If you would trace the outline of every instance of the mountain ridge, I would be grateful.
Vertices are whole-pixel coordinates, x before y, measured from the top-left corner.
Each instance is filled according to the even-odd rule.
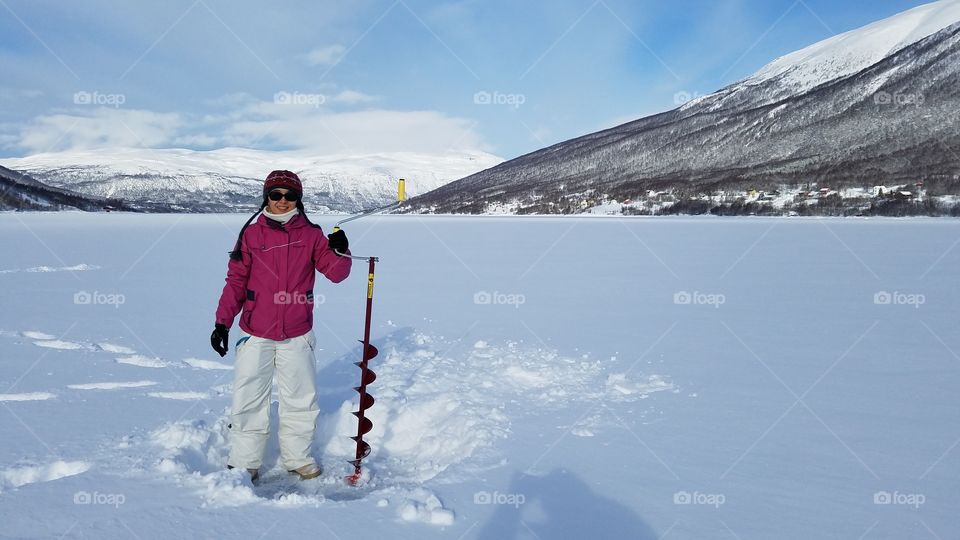
[[[552,145],[451,183],[409,201],[404,211],[424,212],[481,213],[496,207],[511,212],[569,213],[584,209],[600,200],[641,199],[647,191],[668,189],[692,191],[703,197],[722,189],[824,183],[863,186],[921,180],[939,182],[935,189],[957,191],[958,160],[949,150],[957,140],[952,121],[957,118],[960,56],[960,23],[955,23],[904,47],[859,71],[820,82],[799,94],[783,96],[781,81],[776,76],[759,83],[749,77],[682,107]],[[960,19],[960,2],[941,2],[920,8],[949,7]]]
[[[258,207],[263,180],[268,172],[275,169],[288,169],[298,173],[304,183],[304,203],[308,210],[314,212],[353,212],[395,201],[397,178],[407,179],[407,190],[412,196],[503,161],[492,154],[478,151],[451,152],[439,155],[408,152],[369,154],[347,154],[316,156],[302,151],[271,151],[237,148],[210,150],[118,148],[58,152],[2,160],[7,167],[26,173],[47,184],[95,197],[124,199],[132,203],[164,205],[178,211],[199,212],[220,211],[248,211]]]

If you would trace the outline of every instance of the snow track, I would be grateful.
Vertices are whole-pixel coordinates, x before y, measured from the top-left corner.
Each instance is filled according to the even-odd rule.
[[[505,459],[496,445],[511,436],[511,420],[597,399],[638,400],[653,392],[675,388],[660,375],[636,382],[623,374],[606,377],[602,361],[560,356],[555,352],[511,342],[475,341],[473,345],[401,328],[380,343],[381,353],[372,364],[379,377],[370,390],[378,401],[368,413],[375,426],[367,438],[375,450],[368,460],[365,484],[361,490],[345,487],[341,478],[347,474],[354,443],[348,438],[356,429],[354,394],[348,391],[356,375],[349,356],[329,365],[325,377],[341,381],[335,394],[346,397],[337,408],[322,412],[318,425],[317,452],[327,470],[321,478],[307,482],[295,481],[276,461],[277,450],[274,436],[259,485],[252,485],[244,472],[226,470],[226,458],[229,452],[228,407],[223,404],[229,396],[229,384],[212,385],[207,391],[149,391],[139,395],[173,401],[198,402],[219,398],[222,408],[211,419],[180,419],[163,423],[144,435],[125,436],[122,441],[104,441],[103,446],[117,449],[95,459],[105,471],[116,463],[137,463],[128,474],[170,482],[194,493],[205,507],[227,507],[257,504],[286,507],[317,506],[326,501],[376,497],[398,520],[444,526],[454,524],[456,514],[423,484],[437,478],[449,482],[470,474],[457,466],[466,464],[470,470],[495,467]],[[231,365],[193,356],[176,363],[137,354],[131,348],[101,340],[62,349],[93,355],[113,352],[117,364],[153,371],[160,368],[183,367],[224,373],[220,378],[231,376]],[[68,390],[135,392],[161,384],[153,380],[116,380],[68,384]],[[76,475],[90,467],[60,465],[47,472],[35,468],[7,474],[11,478],[55,478],[61,469]],[[0,395],[2,401],[48,400],[57,397],[51,391]],[[40,330],[8,333],[22,336],[39,345],[63,342]],[[29,482],[9,480],[5,485],[15,487]]]

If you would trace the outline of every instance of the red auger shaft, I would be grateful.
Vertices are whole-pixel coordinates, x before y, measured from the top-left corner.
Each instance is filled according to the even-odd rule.
[[[373,426],[372,421],[365,416],[365,411],[373,405],[375,400],[367,391],[367,385],[371,384],[376,378],[376,374],[368,368],[368,361],[377,356],[378,352],[376,348],[370,344],[370,332],[372,313],[373,288],[376,257],[369,257],[369,261],[367,295],[362,358],[356,365],[361,368],[361,378],[360,385],[354,388],[359,394],[359,410],[353,413],[358,419],[357,436],[351,437],[356,443],[355,459],[349,461],[354,467],[354,474],[346,477],[347,482],[353,485],[357,484],[361,478],[361,462],[371,451],[370,445],[363,440],[363,435],[370,432]]]

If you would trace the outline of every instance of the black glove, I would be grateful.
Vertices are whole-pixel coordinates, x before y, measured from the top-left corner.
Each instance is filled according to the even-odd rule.
[[[228,345],[229,341],[228,334],[229,332],[226,326],[219,323],[215,325],[215,329],[211,335],[211,344],[213,348],[221,357],[225,356],[228,350]]]
[[[348,248],[349,242],[343,230],[342,229],[334,232],[328,235],[328,242],[329,248],[335,251],[335,252],[346,253]]]

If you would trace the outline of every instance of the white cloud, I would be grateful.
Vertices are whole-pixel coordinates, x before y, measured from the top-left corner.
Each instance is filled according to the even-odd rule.
[[[368,95],[358,91],[350,90],[344,90],[330,97],[330,101],[336,103],[342,103],[350,105],[375,101],[380,97]]]
[[[25,150],[30,153],[76,149],[128,147],[167,147],[178,146],[212,148],[235,146],[264,149],[301,149],[321,155],[346,152],[369,153],[399,151],[439,153],[455,150],[490,150],[475,130],[476,122],[463,118],[452,117],[437,111],[401,111],[380,109],[345,112],[331,111],[327,105],[284,104],[273,101],[252,101],[244,95],[222,100],[224,105],[234,105],[219,113],[189,115],[109,107],[78,108],[69,112],[42,115],[8,133],[17,133],[16,141],[8,138],[2,146]],[[345,103],[368,102],[377,98],[345,89],[330,100]]]
[[[285,148],[307,149],[322,154],[342,152],[383,152],[396,151],[443,152],[456,149],[487,149],[480,137],[474,130],[475,124],[465,119],[449,117],[436,111],[400,111],[380,110],[334,113],[290,106],[291,111],[275,114],[268,118],[235,122],[225,130],[225,144],[245,146],[269,141]]]
[[[274,99],[248,102],[221,115],[208,115],[204,117],[204,128],[208,133],[219,134],[219,144],[232,146],[304,149],[322,154],[338,152],[377,152],[398,151],[443,152],[454,149],[488,150],[475,128],[476,123],[466,119],[451,117],[436,111],[402,111],[379,109],[345,112],[331,111],[330,105],[366,103],[379,99],[353,90],[343,90],[338,93],[318,100],[310,100],[312,94],[287,92],[282,100]],[[203,146],[212,146],[205,138]]]
[[[141,110],[98,107],[88,111],[82,111],[72,114],[55,114],[39,116],[21,129],[17,145],[33,153],[66,149],[110,147],[154,147],[169,144],[183,124],[180,115],[176,113],[163,113]]]
[[[178,137],[171,142],[176,145],[180,146],[199,147],[214,147],[220,142],[217,137],[206,134],[192,134]]]
[[[341,45],[332,45],[324,47],[318,48],[312,50],[306,54],[306,60],[309,65],[317,66],[320,65],[332,65],[339,61],[346,49]]]

